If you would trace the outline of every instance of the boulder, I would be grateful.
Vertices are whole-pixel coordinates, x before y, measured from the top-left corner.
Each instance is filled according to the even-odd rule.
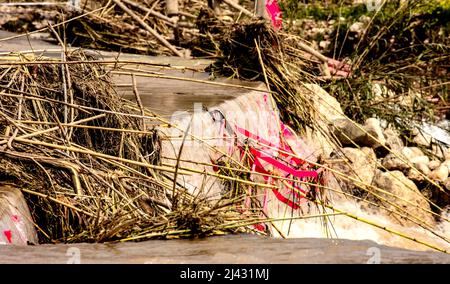
[[[333,152],[332,157],[334,158],[344,160],[333,164],[332,168],[342,173],[346,177],[350,177],[367,184],[372,184],[375,173],[377,167],[376,162],[376,155],[372,148],[364,147],[360,149],[352,148],[343,148],[338,151]],[[354,183],[340,176],[336,175],[342,190],[354,194],[358,194],[360,190]]]
[[[374,179],[374,184],[378,187],[392,194],[392,195],[380,192],[376,193],[389,202],[387,202],[375,197],[370,197],[389,209],[399,213],[399,214],[406,215],[410,214],[430,225],[434,225],[434,218],[429,212],[431,209],[429,204],[425,197],[421,194],[414,182],[410,180],[400,171],[391,171],[387,172],[378,172]],[[401,216],[400,218],[395,218],[402,224],[410,224],[414,223]],[[420,208],[425,209],[426,211],[419,209]],[[403,208],[401,210],[397,207]]]

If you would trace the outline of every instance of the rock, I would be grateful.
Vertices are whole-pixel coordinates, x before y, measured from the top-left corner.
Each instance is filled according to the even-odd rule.
[[[413,181],[418,182],[420,182],[424,180],[424,175],[427,176],[429,175],[431,171],[427,165],[428,164],[422,163],[420,163],[415,165],[415,168],[410,168],[408,171],[407,177]]]
[[[429,135],[425,133],[420,133],[413,138],[413,142],[417,144],[422,146],[429,147],[432,141],[432,137]]]
[[[403,149],[402,147],[401,153],[410,161],[414,158],[420,156],[425,156],[423,152],[417,147],[404,147]]]
[[[430,170],[434,170],[439,167],[441,163],[437,160],[433,160],[429,162],[428,165],[428,166]]]
[[[377,146],[385,145],[386,141],[385,137],[384,137],[382,129],[379,120],[375,118],[370,118],[365,121],[364,128],[373,138],[369,136],[368,135],[368,140],[374,140],[369,142],[368,143],[368,144],[372,144]],[[377,147],[372,147],[375,148]]]
[[[386,98],[392,98],[396,96],[396,95],[393,91],[388,89],[386,86],[379,83],[373,83],[371,86],[371,91],[374,96],[374,101],[377,102],[382,102],[386,100]]]
[[[444,181],[444,186],[446,190],[450,192],[450,178],[447,178],[445,182]]]
[[[446,166],[449,170],[450,173],[450,160],[447,160],[445,161],[440,165],[442,165]]]
[[[352,148],[343,148],[339,151],[334,151],[331,158],[344,159],[347,161],[332,164],[333,169],[338,171],[348,177],[351,177],[364,183],[371,184],[375,175],[376,167],[376,155],[372,148],[364,147],[360,149]],[[343,179],[337,175],[336,176],[343,190],[357,195],[360,190],[357,186],[354,185],[354,182]]]
[[[315,115],[315,119],[324,122],[326,126],[331,122],[337,119],[341,119],[345,117],[340,104],[335,98],[330,95],[322,88],[316,84],[304,84],[304,88],[301,88],[300,91],[310,98],[314,105]]]
[[[374,178],[374,184],[378,187],[394,195],[390,195],[382,192],[377,192],[382,198],[387,200],[387,202],[372,196],[371,198],[376,200],[388,209],[403,215],[407,215],[410,214],[417,218],[424,221],[428,224],[433,225],[434,223],[434,217],[427,211],[431,211],[430,205],[424,196],[420,192],[414,182],[410,180],[400,171],[392,171],[390,172],[379,172]],[[414,223],[401,216],[401,218],[395,218],[405,225]],[[400,210],[398,207],[402,208],[404,210]],[[426,209],[422,210],[418,208]]]
[[[382,160],[382,166],[388,170],[397,170],[404,171],[409,169],[410,167],[408,164],[401,160],[398,156],[402,157],[404,160],[408,160],[406,158],[401,155],[402,154],[397,153],[397,156],[392,153],[387,154]]]
[[[355,34],[360,35],[364,32],[365,28],[366,25],[364,23],[360,22],[355,22],[350,26],[349,31],[350,32],[357,33]]]
[[[358,144],[361,143],[366,134],[364,131],[362,126],[346,118],[340,118],[342,119],[337,119],[333,121],[332,127],[332,131],[336,138],[341,142],[343,146],[354,146],[354,143]]]
[[[328,40],[324,40],[319,42],[319,46],[322,50],[326,50],[330,45],[332,43]]]
[[[346,118],[339,103],[335,98],[331,96],[321,87],[315,84],[306,84],[300,90],[305,95],[311,97],[311,101],[313,102],[315,111],[314,118],[319,125],[325,125],[327,126],[334,120]],[[317,156],[320,155],[327,159],[335,148],[334,144],[329,138],[331,135],[328,128],[324,127],[321,131],[314,130],[306,127],[305,134],[302,138],[310,144],[308,145],[313,145],[315,151]]]
[[[436,181],[445,182],[448,177],[449,171],[448,167],[446,165],[442,165],[442,163],[440,166],[431,172],[430,173],[428,177],[431,179]]]
[[[389,128],[388,128],[384,130],[383,134],[386,140],[386,146],[388,146],[391,150],[399,152],[404,147],[404,143],[403,142],[399,137],[399,135],[397,131],[393,129]]]
[[[411,168],[411,164],[415,166],[419,164],[425,164],[425,165],[429,163],[429,158],[423,154],[423,153],[419,148],[415,147],[403,147],[399,153],[389,153],[382,161],[382,166],[389,170],[398,170],[403,171],[407,170]]]
[[[450,148],[447,148],[444,154],[444,159],[446,160],[450,160]]]
[[[428,157],[423,155],[424,156],[420,156],[414,157],[408,160],[413,164],[415,165],[418,164],[423,164],[427,165],[429,162],[430,161]]]
[[[433,144],[431,147],[431,154],[440,159],[444,160],[445,158],[445,151],[442,147]]]
[[[364,126],[357,123],[346,118],[341,118],[333,121],[332,126],[332,131],[336,138],[340,141],[343,146],[354,146],[354,144],[375,148],[380,147],[378,146],[383,145],[386,141],[383,134],[380,126],[380,122],[375,118],[367,120]]]

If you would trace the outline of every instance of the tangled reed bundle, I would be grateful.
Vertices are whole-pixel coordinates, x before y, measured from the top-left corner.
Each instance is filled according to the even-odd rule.
[[[24,191],[43,242],[54,241],[76,242],[83,241],[107,241],[128,238],[141,234],[156,236],[194,232],[200,234],[221,223],[220,204],[215,208],[205,201],[197,200],[181,189],[177,195],[172,194],[173,183],[160,173],[165,171],[174,172],[173,168],[158,166],[160,156],[160,141],[155,128],[143,129],[144,117],[147,125],[158,125],[158,120],[148,112],[143,116],[137,106],[120,98],[110,86],[110,78],[101,64],[89,61],[88,57],[80,51],[75,51],[67,55],[67,61],[43,60],[21,56],[2,57],[0,63],[0,132],[2,137],[0,143],[0,174],[2,182],[13,184]],[[170,231],[174,228],[179,229],[174,233]]]

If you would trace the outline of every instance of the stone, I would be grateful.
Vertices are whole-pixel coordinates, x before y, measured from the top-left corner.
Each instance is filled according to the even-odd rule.
[[[369,136],[366,138],[371,142],[367,142],[367,144],[371,144],[377,146],[373,148],[375,148],[382,145],[385,145],[386,141],[382,131],[381,124],[379,120],[375,118],[370,118],[365,121],[364,128],[364,130],[368,132],[373,138]]]
[[[432,146],[431,144],[431,154],[435,156],[436,158],[444,160],[445,158],[445,149],[443,149],[438,145],[433,144]]]
[[[411,168],[408,170],[407,177],[413,181],[418,182],[420,182],[424,180],[424,175],[427,176],[429,175],[431,171],[427,165],[428,164],[422,163],[418,163],[420,164],[416,164],[414,168]]]
[[[400,137],[397,131],[393,129],[389,128],[386,128],[383,133],[384,138],[385,136],[386,142],[386,146],[390,148],[393,151],[395,151],[399,152],[404,147],[404,143],[403,142],[399,137]]]
[[[428,166],[430,170],[434,170],[440,166],[441,162],[437,160],[433,160],[429,162],[428,165]]]
[[[332,43],[328,40],[324,40],[319,42],[319,47],[323,50],[327,49],[330,45]]]
[[[365,125],[361,125],[353,121],[346,118],[341,118],[333,121],[331,129],[335,136],[343,146],[353,146],[356,144],[360,146],[365,146],[369,147],[376,148],[382,145],[386,142],[380,126],[380,122],[376,119],[369,119]]]
[[[376,155],[372,148],[364,147],[360,149],[352,148],[343,148],[334,152],[330,157],[337,159],[343,159],[346,161],[340,161],[337,163],[333,163],[331,167],[335,170],[341,172],[346,177],[350,177],[367,184],[371,184],[374,177],[377,166]],[[343,191],[349,192],[355,194],[360,190],[353,182],[345,179],[338,175],[336,176]]]
[[[450,160],[450,148],[447,148],[444,154],[444,159],[446,160]]]
[[[431,172],[430,173],[428,177],[434,181],[445,182],[448,177],[449,171],[448,167],[446,165],[442,165],[442,163],[440,166]]]
[[[401,153],[410,161],[414,158],[420,156],[425,156],[421,149],[417,147],[404,147],[403,149],[402,147]]]
[[[332,127],[332,131],[335,136],[343,146],[354,146],[355,143],[359,145],[362,141],[366,134],[362,126],[346,118],[340,118],[342,119],[337,119],[333,121]]]
[[[449,170],[450,173],[450,160],[447,160],[445,161],[440,165],[442,165],[446,166]]]
[[[429,135],[425,133],[420,133],[414,137],[413,140],[414,143],[421,146],[429,147],[432,141],[432,137]]]
[[[363,33],[365,29],[365,24],[361,22],[355,22],[350,26],[349,31],[355,33],[359,35]]]
[[[300,91],[306,96],[310,97],[314,105],[313,109],[315,110],[314,117],[315,121],[320,125],[328,126],[332,121],[345,118],[345,117],[340,104],[335,98],[331,96],[322,88],[316,84],[304,84]],[[323,127],[320,131],[307,127],[302,138],[310,144],[308,145],[313,145],[314,152],[319,156],[326,158],[330,157],[330,155],[335,148],[334,143],[328,138],[332,136],[328,127]]]
[[[422,156],[420,156],[414,157],[408,160],[413,164],[415,165],[418,164],[423,164],[427,165],[429,162],[430,161],[428,157],[424,155]]]
[[[386,98],[393,98],[396,96],[395,92],[394,92],[386,87],[386,86],[379,83],[373,83],[371,86],[371,91],[374,96],[373,100],[375,101],[373,102],[382,102],[386,100]]]
[[[445,182],[444,181],[444,186],[446,190],[450,192],[450,178],[447,178]]]
[[[336,99],[330,95],[322,88],[316,84],[304,84],[300,91],[306,96],[310,98],[314,105],[315,119],[325,123],[327,125],[334,120],[339,119],[346,118],[340,104]]]
[[[391,171],[387,172],[378,172],[374,179],[374,184],[378,187],[392,194],[392,195],[381,192],[376,193],[386,200],[383,200],[373,196],[370,198],[381,204],[390,210],[399,214],[404,215],[410,214],[424,221],[430,225],[434,225],[434,218],[429,212],[431,209],[429,204],[425,197],[420,192],[414,182],[409,179],[400,171]],[[412,224],[415,223],[403,217],[395,218],[400,223],[404,225]],[[418,209],[420,208],[425,210]]]
[[[408,160],[400,154],[397,153],[397,157],[394,153],[389,153],[387,156],[382,159],[381,163],[384,168],[388,170],[397,170],[404,171],[409,169],[410,167],[408,164],[401,160],[398,156],[402,157],[404,160]]]

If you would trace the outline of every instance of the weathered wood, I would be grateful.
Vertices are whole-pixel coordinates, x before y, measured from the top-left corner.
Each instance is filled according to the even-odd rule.
[[[266,7],[266,0],[256,0],[255,6],[256,14],[258,17],[267,18]]]

